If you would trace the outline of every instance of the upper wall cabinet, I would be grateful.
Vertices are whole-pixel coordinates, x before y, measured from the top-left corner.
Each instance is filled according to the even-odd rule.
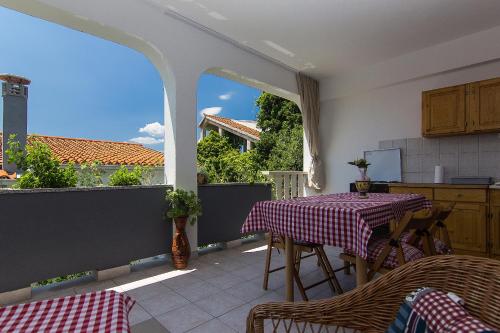
[[[500,79],[494,79],[470,83],[469,107],[470,121],[471,129],[476,132],[479,131],[496,131],[500,129]]]
[[[456,134],[463,134],[466,130],[466,89],[465,85],[444,88],[423,92],[423,113],[422,117],[423,133],[424,136]]]
[[[481,81],[455,86],[426,91],[422,92],[422,132],[423,136],[440,136],[488,132],[500,132],[500,78]]]

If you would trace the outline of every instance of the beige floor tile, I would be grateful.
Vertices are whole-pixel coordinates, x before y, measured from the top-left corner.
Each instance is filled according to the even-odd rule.
[[[157,282],[158,283],[155,283],[132,289],[126,291],[125,293],[137,301],[141,301],[148,298],[164,293],[167,293],[173,291],[161,283]]]
[[[191,303],[185,306],[156,317],[156,318],[166,329],[172,333],[180,333],[185,332],[198,326],[215,318]]]
[[[253,306],[258,304],[262,304],[270,302],[277,302],[284,301],[284,300],[283,296],[273,291],[269,291],[265,293],[265,294],[258,298],[253,300],[249,303]]]
[[[173,290],[183,289],[187,287],[188,286],[193,286],[197,284],[200,284],[204,282],[203,280],[195,276],[194,277],[191,273],[187,273],[189,274],[186,274],[174,277],[161,281],[161,283]]]
[[[246,332],[246,320],[249,312],[252,307],[250,304],[245,304],[223,315],[218,318],[224,323],[233,329],[238,332]]]
[[[218,268],[214,265],[206,264],[207,263],[202,263],[192,268],[196,270],[189,274],[200,279],[205,280],[219,276],[223,275],[227,273],[223,270]]]
[[[239,285],[245,282],[245,280],[241,278],[230,273],[226,273],[226,274],[206,280],[206,282],[207,282],[223,290],[234,286]]]
[[[142,322],[148,320],[152,318],[152,316],[143,309],[140,305],[136,303],[132,309],[132,310],[129,315],[129,322],[131,326]]]
[[[264,264],[260,265],[261,264],[255,265],[257,264],[249,264],[249,265],[243,268],[231,271],[231,274],[235,275],[245,280],[250,280],[254,279],[258,277],[262,277],[264,273]]]
[[[264,295],[267,291],[262,288],[262,286],[252,282],[246,281],[244,283],[234,286],[230,288],[226,289],[226,292],[244,301],[245,302],[249,302]]]
[[[268,280],[268,290],[275,290],[284,287],[285,284],[284,279],[285,277],[284,270],[280,270],[282,271],[277,271],[270,274]],[[262,273],[260,277],[255,278],[251,280],[251,282],[262,285],[263,283],[264,276],[264,272],[262,269]]]
[[[189,303],[189,301],[181,296],[174,292],[167,292],[143,300],[138,302],[148,313],[155,317],[170,311],[179,307],[181,307]]]
[[[206,298],[211,295],[212,295],[221,291],[221,289],[211,284],[205,282],[200,284],[196,284],[192,286],[188,286],[185,288],[176,290],[176,292],[185,298],[192,302],[195,302],[202,299]]]
[[[199,301],[195,302],[195,306],[196,305],[213,316],[217,317],[239,306],[244,304],[244,302],[224,291],[222,291]]]
[[[211,333],[209,332],[218,333],[234,333],[235,331],[218,319],[213,319],[189,331],[189,333]]]
[[[131,326],[131,332],[134,333],[171,333],[168,330],[157,321],[153,318],[150,319],[140,323],[133,326]]]

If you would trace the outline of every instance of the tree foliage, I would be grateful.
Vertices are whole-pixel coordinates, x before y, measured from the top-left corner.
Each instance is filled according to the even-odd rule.
[[[226,136],[220,136],[217,132],[212,131],[198,143],[198,150],[197,159],[199,169],[206,172],[211,183],[243,182],[256,182],[265,180],[259,171],[266,170],[303,170],[303,136],[302,117],[300,111],[295,103],[268,93],[262,93],[256,102],[260,109],[257,118],[257,124],[261,129],[260,140],[255,144],[255,148],[244,153],[240,153],[235,142]]]
[[[80,169],[78,177],[78,182],[79,186],[84,187],[94,187],[103,185],[101,168],[102,164],[100,161],[95,161],[91,163],[84,163],[80,165]]]
[[[118,170],[117,170],[110,176],[109,181],[109,186],[122,186],[141,185],[142,175],[142,169],[140,166],[136,166],[130,171],[125,165],[121,165]]]
[[[259,172],[260,168],[257,162],[255,152],[252,150],[247,152],[241,153],[232,144],[226,136],[220,136],[217,132],[213,131],[198,143],[197,152],[197,159],[199,168],[208,175],[209,182],[214,183],[243,182],[247,182],[251,183],[264,180]]]
[[[256,157],[262,169],[273,170],[303,170],[303,137],[302,116],[298,107],[295,103],[277,96],[263,92],[256,102],[260,109],[257,118],[257,125],[261,129],[260,140],[255,144],[256,153]]]
[[[25,153],[21,148],[21,146],[15,135],[10,135],[8,142],[8,148],[6,151],[9,163],[15,163],[17,167],[23,171],[21,176],[14,185],[15,188],[27,189],[30,188],[56,188],[75,187],[78,181],[78,177],[73,164],[71,163],[63,167],[58,159],[52,153],[49,147],[43,143],[35,141],[26,145]]]

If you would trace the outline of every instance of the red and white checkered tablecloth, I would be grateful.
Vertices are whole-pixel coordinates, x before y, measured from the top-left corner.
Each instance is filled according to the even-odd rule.
[[[130,332],[128,316],[135,302],[129,296],[112,291],[100,291],[90,293],[10,306],[0,308],[0,332],[76,332],[80,333],[101,332],[112,333]]]
[[[429,208],[433,205],[423,195],[415,194],[400,194],[370,193],[369,198],[363,199],[356,193],[341,193],[335,194],[306,197],[286,200],[264,201],[258,202],[254,205],[241,229],[241,233],[247,233],[261,231],[268,231],[297,240],[340,247],[355,253],[366,259],[368,241],[372,233],[373,228],[389,223],[392,219],[398,220],[402,218],[407,211],[417,211],[425,208]]]

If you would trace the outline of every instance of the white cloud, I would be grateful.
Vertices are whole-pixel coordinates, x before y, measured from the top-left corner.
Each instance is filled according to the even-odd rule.
[[[152,137],[157,138],[163,138],[165,129],[163,125],[158,122],[153,122],[155,123],[150,123],[139,129],[140,134],[141,133],[145,133]]]
[[[164,139],[160,139],[152,137],[138,137],[128,140],[131,142],[137,143],[145,145],[150,145],[159,144],[164,142]]]
[[[219,114],[222,110],[222,107],[207,107],[209,108],[205,108],[200,111],[200,114],[205,115],[215,115]]]
[[[231,99],[231,98],[233,94],[232,92],[229,92],[218,96],[219,99],[222,100],[227,100]]]

